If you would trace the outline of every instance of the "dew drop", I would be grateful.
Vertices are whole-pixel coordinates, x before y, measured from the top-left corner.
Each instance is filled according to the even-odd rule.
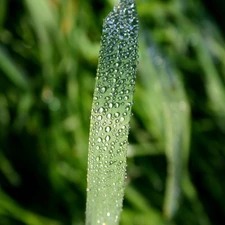
[[[118,112],[117,111],[114,115],[116,116],[114,117],[119,117],[120,113]]]
[[[102,116],[98,116],[97,118],[98,120],[102,120]]]
[[[109,141],[110,140],[110,136],[108,134],[105,138],[106,141]]]
[[[122,40],[125,38],[121,35],[119,35],[119,39]]]
[[[102,142],[102,138],[101,140],[100,136],[97,140],[97,142]]]
[[[106,91],[106,87],[102,87],[100,90],[101,93],[105,93]]]
[[[99,111],[101,114],[104,110],[104,108],[102,106],[100,109],[99,107]]]
[[[111,131],[111,127],[107,126],[105,129],[106,132],[110,132]]]
[[[121,117],[120,120],[120,122],[123,122],[125,120],[124,117]]]

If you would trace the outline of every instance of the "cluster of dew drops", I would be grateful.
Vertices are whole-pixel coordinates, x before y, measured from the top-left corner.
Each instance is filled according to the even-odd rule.
[[[138,21],[135,7],[132,0],[124,0],[117,5],[104,21],[98,69],[97,71],[96,84],[91,113],[91,122],[89,144],[89,163],[88,167],[89,179],[89,184],[88,191],[95,190],[95,197],[97,197],[97,192],[110,186],[115,186],[114,191],[108,195],[114,196],[117,195],[120,199],[123,194],[124,177],[126,172],[126,153],[128,141],[129,124],[131,113],[131,109],[133,102],[133,95],[135,83],[138,54]],[[116,200],[117,207],[121,207],[121,202]],[[91,174],[98,174],[98,178]],[[111,215],[108,211],[106,215]],[[118,215],[115,216],[118,220]]]
[[[125,170],[126,151],[130,117],[131,113],[131,109],[133,102],[133,95],[135,83],[137,63],[138,53],[138,42],[137,37],[138,27],[138,23],[134,4],[129,3],[134,1],[126,0],[128,1],[123,1],[109,14],[104,23],[101,44],[99,63],[97,74],[96,83],[91,114],[91,133],[89,142],[91,154],[94,158],[90,157],[89,160],[90,170],[93,169],[97,172],[101,172],[103,167],[107,168],[109,166],[115,164],[119,167],[121,171]]]

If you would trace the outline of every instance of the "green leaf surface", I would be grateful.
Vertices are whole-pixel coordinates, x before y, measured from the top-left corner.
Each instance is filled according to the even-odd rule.
[[[126,171],[126,162],[128,139],[129,124],[131,113],[131,107],[133,103],[133,95],[135,82],[138,54],[138,22],[135,4],[133,0],[124,0],[115,6],[112,12],[108,15],[104,21],[96,83],[91,113],[91,122],[89,144],[88,169],[87,207],[86,216],[86,225],[95,224],[110,225],[118,224],[121,210],[124,193],[124,182]]]

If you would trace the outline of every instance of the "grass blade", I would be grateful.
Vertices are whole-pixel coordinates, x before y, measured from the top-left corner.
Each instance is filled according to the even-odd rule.
[[[190,123],[189,106],[183,86],[178,74],[169,63],[167,59],[163,57],[153,40],[151,40],[150,35],[143,29],[143,42],[141,45],[141,52],[145,59],[140,64],[142,70],[150,71],[148,76],[143,77],[144,82],[145,93],[149,93],[148,98],[144,98],[144,93],[139,102],[142,101],[146,104],[142,104],[143,109],[141,112],[142,116],[146,116],[150,122],[145,124],[147,125],[150,132],[159,140],[163,140],[163,144],[168,163],[167,168],[167,172],[168,174],[166,182],[165,201],[164,199],[163,209],[166,219],[171,221],[177,211],[179,204],[181,189],[182,179],[187,167],[187,163],[189,152]]]
[[[133,0],[122,0],[105,19],[103,26],[103,30],[97,75],[91,115],[91,122],[89,144],[88,169],[87,209],[86,214],[86,225],[94,224],[111,225],[118,224],[120,213],[122,209],[122,202],[124,194],[124,182],[126,170],[126,161],[128,138],[129,124],[132,106],[137,64],[138,38],[138,22],[136,8]]]
[[[0,48],[0,66],[1,68],[4,72],[7,77],[18,87],[25,90],[29,89],[29,83],[27,78],[25,74],[19,67],[15,65],[15,63],[6,53],[3,48]]]
[[[44,217],[42,216],[27,210],[23,208],[18,204],[10,197],[4,192],[1,189],[0,191],[0,218],[9,217],[14,218],[17,223],[15,224],[35,225],[60,225],[62,224],[58,221]]]

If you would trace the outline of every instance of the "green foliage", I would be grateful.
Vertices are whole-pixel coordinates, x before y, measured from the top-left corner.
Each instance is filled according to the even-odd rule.
[[[117,1],[41,0],[32,0],[14,1],[0,0],[0,192],[0,224],[8,225],[63,224],[63,225],[84,224],[85,219],[86,181],[89,121],[100,42],[102,21]],[[223,27],[225,22],[218,17],[224,13],[224,4],[222,0],[218,1],[219,6],[213,6],[207,12],[208,1],[158,0],[137,0],[140,28],[139,37],[140,55],[128,148],[127,185],[120,225],[182,224],[187,225],[219,225],[225,223],[224,217],[225,213],[224,196],[225,183],[223,178],[225,166],[224,138],[225,128],[225,95],[225,48]],[[218,14],[209,14],[217,7]]]

